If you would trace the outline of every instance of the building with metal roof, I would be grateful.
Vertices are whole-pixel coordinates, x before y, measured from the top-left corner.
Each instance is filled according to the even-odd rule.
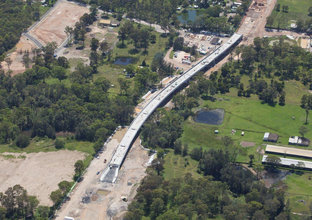
[[[284,158],[280,158],[280,165],[290,167],[295,166],[293,167],[304,169],[312,169],[312,163],[311,161],[307,161],[294,159]],[[266,158],[267,160],[268,155],[264,155],[262,159],[262,163],[267,163]]]
[[[286,155],[293,156],[304,157],[308,158],[312,158],[312,152],[311,150],[307,150],[295,148],[279,146],[271,145],[267,145],[265,151],[266,152],[270,153]]]

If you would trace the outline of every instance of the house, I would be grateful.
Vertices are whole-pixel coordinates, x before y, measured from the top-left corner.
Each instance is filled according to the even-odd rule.
[[[219,38],[216,37],[212,39],[210,43],[213,45],[220,45],[222,42],[223,41]]]
[[[263,139],[263,141],[273,142],[277,142],[277,141],[279,137],[278,135],[273,133],[265,132]]]
[[[99,21],[99,25],[103,27],[108,26],[112,23],[111,22],[109,19],[100,19]]]
[[[310,140],[304,137],[295,136],[291,136],[290,138],[289,136],[289,144],[294,145],[305,146],[309,146],[310,142]]]
[[[120,24],[120,22],[118,21],[111,21],[110,26],[114,27],[118,27]]]

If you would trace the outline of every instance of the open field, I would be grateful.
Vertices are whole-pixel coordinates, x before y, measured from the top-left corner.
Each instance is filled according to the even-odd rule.
[[[25,154],[13,153],[0,154],[0,178],[1,182],[0,187],[0,192],[4,192],[9,187],[19,184],[25,188],[29,194],[37,197],[41,205],[51,206],[52,202],[49,197],[51,192],[58,189],[58,183],[64,180],[71,181],[74,174],[74,165],[77,160],[84,159],[85,155],[84,153],[76,151],[61,150],[56,152],[45,152]]]
[[[312,7],[312,1],[310,0],[277,0],[277,1],[276,5],[280,3],[280,10],[278,13],[274,8],[271,15],[270,16],[272,20],[273,18],[273,23],[272,28],[278,28],[278,26],[283,29],[290,29],[290,24],[293,23],[299,19],[306,20],[310,18],[312,18],[308,16],[309,12],[308,11],[309,7]],[[288,13],[282,12],[282,6],[288,6],[289,8]]]
[[[186,173],[191,173],[194,178],[198,177],[202,176],[196,172],[197,168],[198,162],[190,158],[189,156],[183,157],[180,155],[175,155],[172,150],[165,156],[164,171],[164,178],[170,180],[170,179],[183,177]]]
[[[287,146],[289,136],[299,135],[299,128],[305,123],[305,111],[300,107],[298,98],[287,97],[290,92],[297,94],[303,94],[307,92],[304,87],[299,86],[296,82],[286,82],[286,98],[287,104],[284,106],[277,105],[273,107],[266,104],[262,104],[255,95],[250,98],[237,97],[237,90],[232,88],[229,94],[216,96],[217,100],[214,102],[202,99],[200,108],[209,108],[211,109],[220,108],[225,110],[225,117],[223,122],[220,126],[197,123],[190,117],[184,124],[184,131],[182,137],[182,142],[188,144],[189,148],[200,147],[204,149],[217,148],[221,146],[221,136],[230,136],[239,146],[241,142],[252,142],[255,146],[247,147],[241,147],[238,162],[249,162],[248,155],[253,153],[257,162],[263,158],[257,152],[262,150],[267,143],[262,141],[264,132],[268,132],[277,133],[280,137],[277,144]],[[311,128],[305,136],[312,140],[312,131]],[[219,130],[221,134],[215,135],[214,133],[215,128]],[[232,136],[232,129],[238,131]],[[245,131],[245,135],[241,136],[241,131]],[[303,149],[312,149],[310,146]]]
[[[41,42],[45,45],[48,43],[53,41],[60,45],[67,37],[64,31],[66,26],[72,27],[79,19],[83,14],[89,12],[88,8],[80,6],[72,2],[62,1],[50,12],[48,16],[38,23],[29,33],[30,34],[35,37]]]
[[[311,191],[312,187],[312,174],[311,172],[307,172],[303,174],[297,174],[293,173],[293,174],[287,176],[285,181],[284,182],[287,186],[286,194],[286,198],[289,199],[291,208],[292,208],[292,212],[307,214],[309,214],[309,207],[312,201],[312,195]]]
[[[32,139],[30,143],[27,147],[22,149],[18,147],[7,144],[0,145],[0,153],[8,152],[15,153],[31,153],[46,152],[57,151],[57,150],[54,145],[54,140],[47,138],[42,138],[36,137]],[[94,152],[94,150],[91,142],[84,141],[68,140],[64,139],[66,138],[59,138],[65,141],[65,149],[75,151],[75,150],[83,152],[92,155]]]
[[[169,40],[165,37],[162,37],[160,33],[158,33],[155,31],[151,31],[150,34],[152,34],[156,35],[156,43],[154,44],[150,43],[148,48],[147,49],[147,54],[144,54],[144,49],[142,49],[137,53],[133,54],[132,55],[130,51],[134,49],[134,45],[129,43],[131,42],[129,41],[124,41],[127,46],[126,48],[121,48],[115,47],[113,51],[113,56],[114,58],[119,57],[132,57],[137,59],[138,60],[136,64],[141,65],[144,59],[145,61],[148,65],[150,65],[152,61],[154,56],[157,52],[161,52],[165,53],[166,51],[165,52],[166,42]]]

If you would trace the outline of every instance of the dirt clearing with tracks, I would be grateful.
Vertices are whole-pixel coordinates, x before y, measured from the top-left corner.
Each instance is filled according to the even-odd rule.
[[[71,2],[63,1],[55,6],[50,13],[37,24],[33,29],[29,31],[29,35],[30,34],[38,39],[44,45],[52,41],[56,42],[58,46],[65,40],[67,36],[64,31],[66,26],[74,27],[74,25],[84,13],[88,13],[89,11],[88,7],[83,7]]]
[[[84,159],[85,154],[80,152],[75,151],[61,150],[63,151],[32,153],[27,154],[9,153],[1,154],[0,157],[0,192],[4,192],[8,188],[18,184],[22,186],[27,190],[28,194],[36,196],[41,205],[49,206],[53,205],[50,199],[50,193],[58,189],[58,183],[64,180],[71,181],[74,174],[74,165],[77,160]]]

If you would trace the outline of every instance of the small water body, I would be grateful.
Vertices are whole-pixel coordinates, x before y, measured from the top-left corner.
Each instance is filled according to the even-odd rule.
[[[215,109],[211,110],[201,110],[197,112],[194,118],[194,121],[199,123],[203,123],[213,125],[220,125],[223,123],[224,117],[224,109]]]
[[[119,65],[128,65],[134,62],[134,59],[130,57],[119,57],[115,60],[114,64]]]
[[[188,21],[194,22],[199,15],[199,12],[196,10],[187,10],[187,13],[183,13],[177,17],[179,21],[183,24],[187,24]]]

